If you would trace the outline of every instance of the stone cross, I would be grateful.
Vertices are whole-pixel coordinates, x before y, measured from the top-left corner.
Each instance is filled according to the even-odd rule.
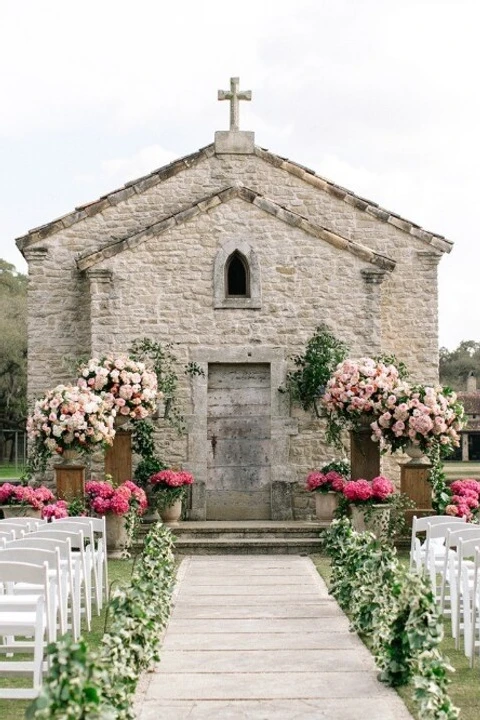
[[[226,91],[218,90],[218,100],[230,100],[230,131],[239,131],[239,100],[245,100],[250,101],[252,98],[252,91],[238,91],[239,81],[239,77],[232,77],[230,80],[230,91]]]

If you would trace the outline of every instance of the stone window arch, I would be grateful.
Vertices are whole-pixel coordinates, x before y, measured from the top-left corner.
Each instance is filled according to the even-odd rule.
[[[225,291],[226,297],[250,297],[250,274],[248,264],[242,254],[235,250],[228,258],[225,265]]]
[[[214,308],[260,309],[261,305],[261,294],[260,271],[257,255],[248,243],[229,240],[223,243],[217,253],[214,263]]]

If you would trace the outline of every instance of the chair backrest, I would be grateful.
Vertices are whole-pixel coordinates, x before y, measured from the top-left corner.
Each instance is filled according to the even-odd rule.
[[[92,527],[95,533],[101,533],[104,537],[106,534],[106,523],[105,516],[100,517],[80,516],[71,516],[71,517],[60,519],[52,519],[52,524],[58,525],[58,523],[63,523],[66,528],[67,525],[88,526]]]
[[[459,538],[457,548],[457,552],[460,565],[465,558],[472,557],[474,556],[477,548],[480,548],[480,539],[476,538],[470,539],[464,541],[463,538]]]
[[[24,516],[20,517],[13,517],[0,519],[0,525],[3,523],[13,523],[23,525],[31,526],[33,530],[37,526],[47,523],[46,519],[35,518],[33,517]]]
[[[445,546],[449,548],[456,547],[459,539],[468,540],[473,539],[476,537],[480,538],[480,526],[478,525],[467,524],[467,526],[458,527],[455,525],[448,530],[445,540]]]
[[[15,539],[15,532],[13,531],[1,531],[0,529],[0,540],[3,544],[4,541],[8,542]]]
[[[86,539],[88,539],[91,546],[93,548],[95,544],[94,529],[88,518],[84,519],[88,522],[80,522],[61,519],[54,522],[53,521],[50,527],[55,531],[60,530],[69,532],[73,531],[75,532],[82,531]]]
[[[47,561],[40,565],[28,563],[11,561],[4,561],[0,559],[0,583],[7,583],[28,582],[33,584],[44,585],[45,589],[49,589],[48,566]]]
[[[8,547],[0,550],[0,561],[8,561],[41,565],[46,562],[50,570],[59,568],[60,553],[58,549],[52,549],[28,548]]]
[[[71,551],[71,542],[69,538],[65,540],[60,540],[52,538],[40,538],[37,536],[32,537],[32,534],[29,534],[23,538],[4,543],[6,548],[17,548],[21,549],[26,548],[37,548],[47,550],[54,550],[58,548],[61,559],[68,559]]]
[[[16,537],[22,537],[26,533],[30,531],[30,526],[26,524],[21,523],[17,523],[13,521],[7,520],[9,521],[3,521],[0,526],[0,531],[5,532],[13,531]]]
[[[467,523],[466,521],[458,522],[455,517],[453,524],[446,515],[443,523],[427,524],[427,543],[429,538],[431,539],[442,538],[446,538],[448,532],[452,529],[461,529],[463,528],[468,529],[472,527],[471,523]]]
[[[434,515],[417,518],[419,517],[413,515],[412,522],[412,535],[417,533],[427,531],[428,525],[433,526],[437,524],[441,524],[447,521],[454,524],[458,522],[465,522],[465,517],[449,517],[445,515]]]
[[[81,549],[83,552],[84,546],[84,534],[82,530],[75,531],[55,530],[51,523],[47,529],[38,530],[30,534],[31,537],[47,538],[66,541],[66,540],[70,539],[72,549]]]

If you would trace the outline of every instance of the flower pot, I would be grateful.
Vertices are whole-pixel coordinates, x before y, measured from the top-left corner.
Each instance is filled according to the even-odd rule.
[[[334,517],[334,514],[339,504],[339,495],[337,492],[331,491],[324,493],[317,491],[315,495],[316,515],[317,522],[325,523],[331,523]]]
[[[163,522],[169,525],[178,525],[178,521],[180,520],[182,509],[182,503],[181,499],[175,501],[172,505],[160,510],[160,516]]]
[[[410,457],[408,464],[425,464],[429,462],[423,450],[419,446],[412,443],[408,443],[404,449],[405,453]]]
[[[130,419],[129,415],[124,415],[117,413],[117,414],[114,419],[114,426],[117,428],[123,426],[128,423]]]
[[[372,532],[379,539],[387,539],[391,508],[387,505],[383,504],[377,504],[375,505],[351,505],[350,508],[352,527],[358,532]]]
[[[125,516],[117,515],[110,513],[106,513],[106,531],[107,553],[109,557],[117,558],[121,556],[123,551],[128,545],[128,538],[126,528],[126,523]]]
[[[62,454],[58,458],[58,464],[65,465],[74,465],[83,464],[81,461],[81,453],[74,449],[65,449]]]
[[[37,510],[32,507],[28,505],[0,505],[0,517],[3,512],[3,518],[28,517],[40,519],[41,517],[41,510]]]

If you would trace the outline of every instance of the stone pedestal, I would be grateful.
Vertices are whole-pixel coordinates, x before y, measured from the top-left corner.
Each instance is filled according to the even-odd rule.
[[[76,498],[83,499],[85,494],[85,466],[80,463],[76,464],[59,464],[54,466],[56,486],[56,492],[57,498],[69,502]]]
[[[401,465],[401,492],[408,496],[415,504],[415,508],[410,510],[406,510],[406,519],[409,526],[411,526],[413,515],[430,515],[433,513],[432,502],[432,488],[428,479],[431,467],[428,463],[411,461]]]
[[[350,432],[350,453],[351,475],[352,480],[362,479],[371,480],[380,475],[380,450],[379,443],[375,442],[371,439],[371,431],[369,426]]]
[[[114,485],[118,485],[127,480],[132,480],[132,434],[131,430],[117,429],[113,444],[105,453],[105,475],[112,475]]]

